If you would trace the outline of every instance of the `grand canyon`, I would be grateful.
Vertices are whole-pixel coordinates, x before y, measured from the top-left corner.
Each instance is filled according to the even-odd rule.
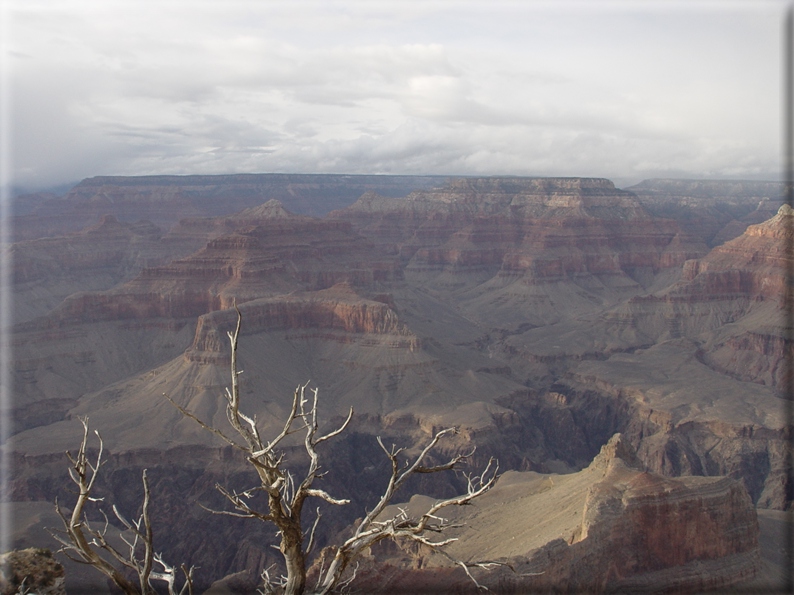
[[[474,471],[495,457],[503,475],[486,495],[450,513],[458,526],[449,554],[459,560],[495,559],[502,565],[473,572],[478,583],[496,592],[738,592],[782,588],[786,580],[785,535],[794,489],[788,466],[791,343],[785,329],[785,303],[794,234],[794,211],[784,203],[785,184],[773,182],[653,179],[621,189],[605,178],[569,178],[254,174],[219,176],[96,177],[84,180],[64,195],[32,194],[15,198],[12,251],[13,433],[4,447],[14,467],[2,498],[13,503],[12,546],[58,549],[46,528],[60,528],[52,503],[74,501],[64,451],[77,449],[82,433],[79,419],[87,416],[108,449],[95,494],[133,518],[141,506],[141,470],[148,471],[156,546],[170,561],[195,565],[198,592],[253,593],[261,571],[280,561],[271,525],[208,513],[225,505],[215,483],[245,490],[253,480],[248,464],[233,449],[180,413],[163,394],[215,427],[228,427],[222,394],[229,381],[229,332],[241,312],[241,397],[264,437],[279,434],[296,386],[308,382],[319,389],[319,414],[330,429],[354,409],[349,429],[322,447],[323,489],[352,503],[327,511],[318,527],[318,546],[332,546],[380,495],[390,470],[375,437],[409,448],[423,444],[440,428],[457,427],[458,435],[439,446],[438,459],[477,448],[467,462]],[[371,550],[350,589],[363,593],[470,593],[478,589],[462,570],[434,552],[385,544]],[[465,478],[452,472],[411,481],[395,502],[407,508],[461,491]],[[69,592],[111,592],[101,576],[63,559]],[[298,469],[307,463],[297,443],[284,454]]]

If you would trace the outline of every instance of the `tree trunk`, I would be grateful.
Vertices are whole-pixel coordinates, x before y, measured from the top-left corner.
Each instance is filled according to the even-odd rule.
[[[287,574],[287,581],[285,587],[285,595],[303,595],[305,589],[306,579],[306,567],[302,543],[303,535],[299,526],[297,530],[283,532],[282,541],[280,549],[285,559]]]

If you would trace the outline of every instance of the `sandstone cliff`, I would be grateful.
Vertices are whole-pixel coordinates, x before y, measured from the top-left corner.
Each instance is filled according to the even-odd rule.
[[[587,468],[571,475],[505,474],[495,489],[473,503],[468,510],[454,511],[449,521],[464,525],[457,534],[460,539],[446,548],[450,556],[467,561],[495,561],[503,564],[486,570],[471,570],[480,583],[501,593],[554,592],[566,593],[645,592],[697,593],[720,588],[751,579],[760,567],[757,517],[741,484],[726,478],[692,478],[670,479],[646,472],[630,447],[616,434]],[[358,586],[377,592],[404,592],[471,593],[478,591],[460,569],[450,568],[447,559],[430,556],[419,560],[393,550],[379,554],[386,558],[368,566]],[[409,509],[423,505],[423,497],[416,496],[406,505]],[[400,559],[410,567],[397,570]]]
[[[345,210],[333,212],[329,217],[348,221],[385,251],[399,255],[412,282],[428,285],[440,291],[455,291],[455,298],[471,317],[478,318],[489,312],[482,321],[490,325],[520,308],[520,303],[533,302],[532,323],[558,318],[562,310],[594,311],[644,291],[661,272],[677,269],[687,260],[706,253],[703,243],[682,232],[674,221],[653,219],[632,193],[619,190],[608,180],[581,178],[472,178],[453,181],[444,188],[415,192],[403,199],[386,199],[369,193]],[[559,303],[562,294],[579,301],[575,304]]]
[[[76,233],[63,236],[16,242],[11,247],[13,285],[15,297],[14,320],[20,322],[45,314],[73,292],[92,290],[104,290],[132,277],[143,268],[167,261],[171,255],[163,253],[159,248],[161,231],[150,223],[140,222],[133,224],[121,223],[112,216],[105,216],[96,224]]]
[[[658,293],[633,298],[606,317],[613,333],[642,335],[644,343],[684,337],[697,341],[699,348],[698,355],[705,364],[742,380],[747,380],[782,389],[785,385],[786,363],[794,354],[783,330],[783,306],[787,271],[791,261],[788,249],[794,230],[794,217],[790,208],[784,204],[775,216],[763,223],[749,226],[742,235],[714,249],[703,258],[686,262],[679,282]]]

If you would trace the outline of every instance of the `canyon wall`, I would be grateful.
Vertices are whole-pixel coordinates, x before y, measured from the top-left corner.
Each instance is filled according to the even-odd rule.
[[[752,530],[746,506],[789,509],[794,487],[785,472],[785,447],[791,430],[782,413],[791,348],[783,329],[781,295],[785,287],[792,213],[785,209],[716,246],[718,219],[685,222],[684,210],[709,207],[743,221],[749,188],[729,208],[688,186],[664,196],[664,184],[645,185],[645,194],[616,189],[608,180],[583,178],[426,178],[387,190],[363,179],[343,190],[286,177],[276,184],[232,178],[92,179],[56,206],[43,199],[25,215],[45,229],[60,217],[65,227],[107,211],[109,215],[79,232],[16,242],[14,293],[21,305],[14,331],[14,436],[6,446],[16,462],[13,499],[41,503],[54,497],[65,474],[61,451],[75,447],[75,417],[87,415],[106,438],[111,460],[104,497],[131,512],[138,501],[123,489],[148,465],[163,496],[165,533],[215,499],[214,482],[228,481],[244,490],[251,477],[214,439],[162,398],[164,392],[208,423],[226,427],[221,393],[228,382],[228,337],[239,308],[243,316],[241,387],[264,436],[279,429],[296,385],[311,380],[320,390],[322,415],[331,424],[352,407],[357,411],[350,433],[328,451],[327,468],[343,470],[331,486],[354,496],[358,513],[374,498],[384,471],[374,437],[380,435],[406,446],[421,444],[433,430],[454,425],[460,433],[448,452],[477,448],[474,465],[496,455],[505,470],[554,475],[553,484],[535,475],[529,487],[564,496],[560,486],[606,471],[584,471],[615,432],[621,432],[649,474],[625,470],[594,491],[589,505],[582,490],[568,535],[531,546],[531,534],[514,533],[525,568],[546,567],[543,576],[569,590],[582,587],[589,572],[602,590],[645,589],[653,577],[673,589],[717,588],[753,574]],[[213,550],[201,560],[175,537],[165,537],[164,551],[200,564],[216,577],[277,562],[263,530],[238,541],[242,527],[201,519],[205,524],[185,529],[188,543],[213,539]],[[678,559],[657,551],[661,544],[688,539],[692,531],[712,536],[715,550],[696,540]],[[311,208],[342,207],[320,220],[285,208],[328,192],[326,201]],[[742,527],[734,542],[698,516],[693,502],[716,518]],[[414,494],[441,494],[460,489],[460,478],[410,486]],[[346,511],[320,532],[323,545],[356,518]],[[466,591],[472,584],[452,570],[437,568],[437,577]],[[497,572],[497,584],[517,591],[527,584]],[[277,186],[299,202],[279,202],[262,189]],[[637,542],[641,525],[653,528],[651,541]],[[128,223],[140,214],[155,223]],[[619,561],[609,561],[610,548],[622,553]],[[414,566],[430,563],[423,553]]]
[[[76,231],[94,223],[102,215],[111,214],[122,221],[134,222],[144,218],[165,229],[186,217],[209,217],[230,214],[274,199],[285,203],[292,212],[318,216],[350,204],[366,191],[376,191],[387,196],[403,196],[415,189],[443,185],[446,177],[424,176],[302,174],[238,174],[211,176],[146,176],[140,177],[100,176],[84,180],[61,197],[28,197],[29,208],[22,197],[16,202],[22,202],[12,223],[15,241],[51,236]]]
[[[472,504],[472,510],[451,513],[451,521],[460,524],[459,539],[446,549],[457,560],[493,562],[484,569],[472,568],[471,573],[480,584],[499,593],[555,592],[566,593],[603,593],[650,592],[698,593],[751,580],[761,566],[758,542],[758,522],[752,504],[740,484],[725,478],[670,479],[644,471],[635,453],[616,434],[584,471],[567,475],[510,474],[503,483]],[[373,592],[477,593],[478,589],[472,580],[443,557],[426,553],[419,563],[419,554],[384,548],[365,567],[358,585]],[[402,507],[419,507],[419,497]]]

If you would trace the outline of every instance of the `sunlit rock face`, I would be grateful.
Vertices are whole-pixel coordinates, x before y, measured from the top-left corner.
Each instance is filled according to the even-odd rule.
[[[762,223],[748,226],[742,235],[712,250],[706,257],[686,263],[683,272],[682,282],[690,285],[679,288],[681,294],[712,296],[728,295],[732,294],[746,296],[754,300],[773,300],[782,305],[786,280],[787,266],[791,263],[790,244],[794,239],[794,211],[787,205],[782,205],[775,216]]]
[[[487,569],[471,570],[479,583],[501,593],[554,592],[569,593],[652,592],[698,593],[727,586],[752,578],[760,567],[758,521],[748,495],[740,484],[727,478],[668,478],[645,471],[635,452],[620,435],[615,435],[586,469],[571,475],[507,474],[493,490],[466,509],[451,512],[451,521],[463,525],[455,534],[459,539],[446,549],[458,560],[498,562]],[[392,548],[382,548],[368,564],[359,584],[375,592],[420,592],[459,593],[478,592],[473,582],[441,556],[418,551],[411,555]],[[403,508],[422,505],[416,497]]]
[[[786,384],[787,361],[794,353],[784,334],[783,311],[787,272],[791,262],[789,247],[794,229],[794,218],[791,208],[784,204],[775,216],[762,223],[749,226],[742,235],[715,248],[702,258],[684,262],[680,281],[656,293],[632,298],[607,316],[616,327],[630,328],[644,335],[651,341],[684,338],[696,340],[699,344],[699,357],[710,366],[741,379],[783,389]]]

